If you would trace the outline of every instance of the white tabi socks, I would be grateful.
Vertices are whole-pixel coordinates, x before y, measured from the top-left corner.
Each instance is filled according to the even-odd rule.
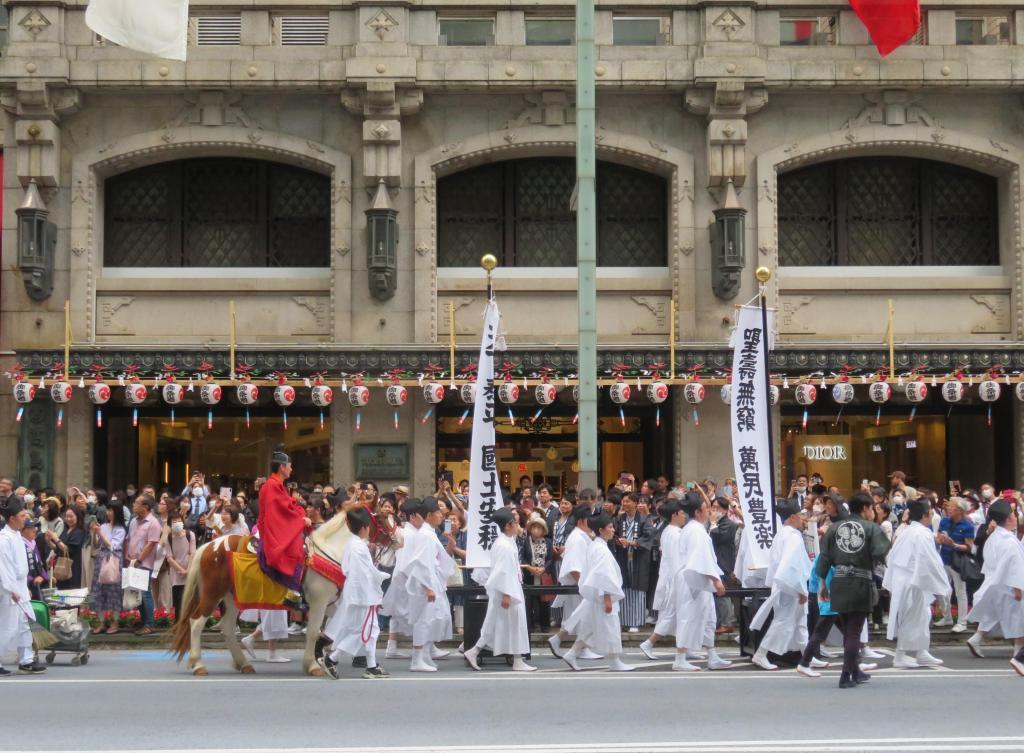
[[[434,672],[438,671],[436,667],[427,663],[424,659],[424,648],[422,647],[418,648],[414,647],[410,667],[410,671],[415,672]]]
[[[609,671],[618,672],[625,672],[632,671],[637,668],[633,665],[628,665],[623,662],[619,654],[611,654],[609,657],[610,664]]]
[[[399,651],[397,645],[397,640],[389,639],[387,642],[385,658],[390,659],[401,659],[410,658],[409,654]]]
[[[732,666],[732,662],[723,658],[719,655],[714,647],[708,648],[708,657],[707,666],[709,670],[721,670],[726,669]]]

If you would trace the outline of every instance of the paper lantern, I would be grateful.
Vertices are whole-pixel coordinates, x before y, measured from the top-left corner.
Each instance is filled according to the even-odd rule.
[[[200,393],[201,402],[208,405],[215,405],[219,403],[222,398],[222,389],[217,383],[207,382],[201,386]]]
[[[97,382],[89,387],[88,392],[88,397],[91,402],[96,405],[102,405],[107,403],[111,397],[111,391],[109,385],[101,382]]]
[[[180,403],[183,398],[183,389],[181,385],[171,382],[163,386],[161,392],[164,402],[170,405],[175,405]]]
[[[817,395],[817,389],[814,385],[808,384],[798,384],[794,390],[794,396],[796,401],[799,405],[806,406],[812,405],[816,401]]]
[[[573,402],[579,403],[579,386],[574,384],[572,391]]]
[[[23,404],[31,402],[34,398],[35,394],[35,386],[26,381],[17,381],[13,388],[13,395],[16,402]]]
[[[519,386],[512,382],[502,382],[497,391],[499,399],[503,404],[512,404],[516,403],[519,397]]]
[[[912,381],[905,384],[905,395],[908,401],[912,403],[919,403],[926,399],[928,391],[927,385],[921,381]]]
[[[871,384],[868,390],[868,394],[871,401],[880,404],[888,402],[891,398],[892,392],[892,386],[887,382],[878,381]]]
[[[726,384],[721,387],[720,396],[722,402],[728,406],[731,402],[731,390],[732,388],[730,384]]]
[[[423,396],[425,401],[430,404],[439,404],[444,400],[445,394],[445,388],[442,384],[435,382],[430,382],[423,386]]]
[[[942,395],[945,401],[949,403],[957,403],[963,398],[964,392],[964,386],[962,382],[955,380],[946,382],[942,386]]]
[[[855,392],[853,385],[847,382],[839,382],[834,385],[832,389],[832,396],[834,401],[842,406],[850,403],[854,400]]]
[[[667,398],[669,394],[668,386],[664,382],[656,381],[648,385],[646,389],[646,395],[648,400],[654,404],[659,404],[664,402]]]
[[[780,391],[779,386],[771,385],[770,389],[771,403],[773,406],[778,404],[780,399]]]
[[[404,386],[393,384],[386,389],[386,401],[390,406],[397,407],[404,405],[407,401],[408,397],[408,391]]]
[[[333,392],[332,388],[326,385],[314,385],[311,390],[311,399],[314,406],[321,407],[328,407],[333,401]]]
[[[273,397],[276,404],[281,407],[287,407],[294,403],[296,395],[295,390],[292,386],[285,384],[276,386]]]
[[[992,379],[987,379],[979,384],[978,391],[979,398],[984,402],[990,403],[997,401],[1001,395],[1001,385],[996,381]]]
[[[362,385],[354,385],[348,389],[348,396],[350,404],[354,407],[363,407],[367,405],[370,399],[370,393],[368,388]]]
[[[1020,382],[1016,384],[1014,392],[1018,400],[1024,401],[1024,382]]]
[[[623,382],[619,382],[611,386],[609,390],[610,397],[613,403],[620,405],[627,403],[629,401],[631,394],[631,389],[629,385]]]
[[[245,382],[238,385],[236,393],[239,402],[243,405],[247,406],[256,404],[259,396],[259,391],[257,385]]]
[[[142,404],[146,400],[148,392],[146,386],[140,383],[131,383],[126,386],[124,393],[124,397],[127,403],[134,405]]]
[[[66,403],[70,401],[72,396],[72,388],[71,384],[61,381],[53,383],[50,388],[50,396],[54,403]]]
[[[469,382],[462,385],[459,390],[460,399],[464,404],[471,405],[475,403],[477,391],[477,384],[474,382]]]
[[[557,394],[555,386],[547,383],[542,383],[535,388],[535,398],[538,405],[551,405],[555,401]]]
[[[693,405],[697,405],[703,402],[705,398],[706,392],[703,384],[692,382],[685,385],[683,391],[684,400]]]

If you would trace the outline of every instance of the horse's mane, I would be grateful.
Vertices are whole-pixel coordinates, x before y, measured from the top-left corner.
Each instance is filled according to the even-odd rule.
[[[324,523],[311,534],[310,539],[314,545],[330,557],[340,563],[349,538],[352,536],[351,531],[347,525],[347,520],[345,512],[339,512]]]

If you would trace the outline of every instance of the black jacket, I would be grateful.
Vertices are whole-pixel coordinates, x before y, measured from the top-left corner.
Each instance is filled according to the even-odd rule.
[[[637,542],[635,547],[625,547],[618,545],[618,539],[625,538],[625,530],[627,517],[624,513],[615,518],[614,553],[623,575],[623,587],[644,591],[648,590],[651,574],[651,560],[654,537],[649,520],[635,513],[636,527],[632,537]]]
[[[733,574],[735,567],[737,552],[736,533],[739,525],[727,516],[723,516],[709,531],[718,564],[726,575]]]
[[[553,577],[556,577],[554,566],[554,555],[553,546],[550,538],[542,538],[546,548],[544,564],[545,572]],[[519,555],[520,563],[526,565],[532,565],[533,556],[532,555],[531,539],[528,535],[525,540],[520,544],[519,551]],[[539,577],[534,576],[529,572],[523,569],[524,584],[529,585],[540,585],[541,581]]]

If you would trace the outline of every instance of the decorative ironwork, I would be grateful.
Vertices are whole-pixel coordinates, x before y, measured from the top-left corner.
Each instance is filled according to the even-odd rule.
[[[105,266],[121,267],[173,266],[220,267],[330,266],[330,181],[326,176],[291,166],[255,160],[228,158],[204,158],[163,163],[112,177],[106,183]]]
[[[927,160],[896,158],[866,158],[835,161],[780,175],[778,220],[780,264],[794,266],[839,266],[990,265],[998,263],[997,191],[996,178],[965,168]]]
[[[440,179],[438,185],[439,266],[475,266],[483,253],[496,253],[504,266],[575,266],[576,226],[570,204],[575,183],[575,166],[569,158],[513,160],[470,169]],[[605,266],[665,266],[667,257],[667,185],[662,177],[624,166],[600,162],[597,175],[599,264]]]

